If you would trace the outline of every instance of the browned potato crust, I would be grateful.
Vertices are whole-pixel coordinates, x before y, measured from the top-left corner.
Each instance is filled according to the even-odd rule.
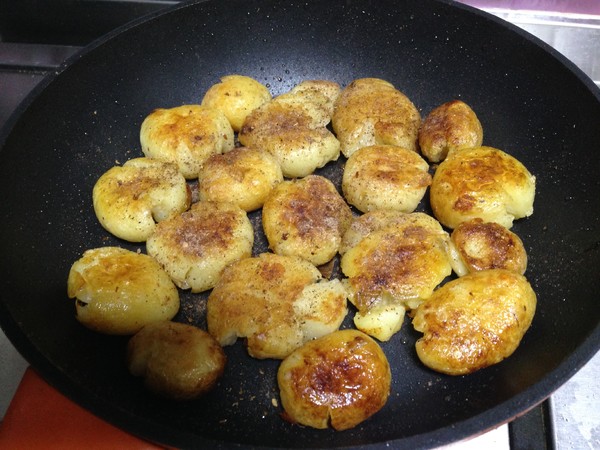
[[[365,334],[356,330],[340,330],[308,343],[295,351],[284,360],[280,366],[277,376],[281,399],[286,418],[292,422],[320,429],[331,427],[339,431],[349,429],[368,419],[385,405],[390,392],[391,378],[390,366],[384,353],[376,342]]]
[[[162,396],[178,400],[190,400],[201,396],[212,389],[223,374],[226,363],[226,356],[223,350],[216,340],[208,333],[194,326],[176,322],[164,321],[145,326],[129,340],[127,348],[127,358],[129,371],[132,375],[143,377],[145,385],[152,391]]]
[[[467,374],[497,363],[509,356],[515,351],[530,325],[536,309],[536,296],[530,285],[522,275],[503,269],[490,269],[469,274],[447,283],[439,289],[417,309],[413,322],[414,329],[425,334],[416,343],[417,354],[423,363],[434,370],[451,375],[460,375]]]
[[[460,149],[481,146],[483,139],[483,132],[481,124],[473,110],[465,103],[459,100],[454,100],[443,104],[432,110],[422,123],[419,131],[418,140],[422,154],[431,162],[439,162],[445,159],[449,152]]]

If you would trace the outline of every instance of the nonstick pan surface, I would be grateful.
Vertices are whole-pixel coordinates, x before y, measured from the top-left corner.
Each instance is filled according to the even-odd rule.
[[[484,13],[446,1],[328,0],[233,0],[185,4],[130,25],[94,43],[40,85],[8,123],[0,139],[0,249],[0,322],[15,346],[51,384],[104,419],[145,438],[178,447],[371,447],[425,448],[472,436],[511,419],[544,400],[595,354],[600,343],[598,296],[600,279],[600,93],[591,81],[562,56],[526,33]],[[460,378],[433,373],[418,362],[413,345],[418,336],[407,317],[401,331],[382,346],[391,363],[393,380],[391,397],[383,410],[356,428],[344,432],[318,431],[282,421],[275,376],[278,362],[251,360],[241,342],[225,349],[229,359],[226,373],[218,388],[201,400],[181,404],[156,398],[127,372],[124,360],[127,337],[104,336],[87,330],[75,320],[73,302],[66,297],[66,280],[70,266],[88,248],[112,245],[145,249],[113,238],[96,222],[90,192],[97,178],[112,165],[140,155],[139,126],[152,109],[199,102],[207,88],[224,75],[235,73],[253,76],[279,95],[304,79],[332,79],[344,85],[361,76],[387,79],[412,99],[424,116],[436,106],[452,99],[463,99],[477,112],[484,129],[484,144],[500,148],[521,160],[538,179],[534,215],[517,222],[513,229],[522,237],[529,255],[528,277],[538,296],[538,309],[532,325],[515,354],[500,364]],[[182,309],[176,319],[204,326],[204,297],[182,292]],[[342,159],[320,171],[340,183]],[[258,231],[256,253],[267,248]],[[257,228],[261,218],[257,212],[251,216]],[[429,211],[426,198],[419,210]]]

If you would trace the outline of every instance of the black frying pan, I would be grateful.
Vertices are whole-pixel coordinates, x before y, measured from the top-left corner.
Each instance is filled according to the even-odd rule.
[[[596,352],[600,343],[598,296],[600,281],[600,95],[594,84],[569,62],[533,37],[481,12],[446,1],[304,0],[235,0],[189,4],[129,26],[95,43],[42,83],[7,126],[0,141],[0,219],[0,318],[3,328],[16,347],[50,383],[103,418],[145,438],[181,447],[246,445],[253,446],[308,447],[381,446],[388,440],[401,449],[428,447],[464,438],[507,421],[542,401],[571,376]],[[540,300],[535,320],[517,352],[503,363],[465,377],[447,377],[428,370],[417,361],[414,350],[416,335],[408,319],[393,340],[382,345],[393,367],[392,395],[384,409],[362,425],[346,432],[318,431],[288,424],[281,419],[275,379],[276,361],[256,361],[247,356],[241,342],[227,349],[229,364],[221,386],[202,400],[178,404],[151,396],[126,370],[123,357],[126,338],[105,336],[88,331],[75,320],[73,303],[65,296],[69,266],[88,248],[109,245],[137,248],[109,236],[94,218],[90,191],[98,176],[118,161],[141,155],[137,134],[142,120],[154,108],[200,101],[204,91],[224,74],[247,74],[270,86],[275,95],[308,78],[326,78],[345,84],[358,77],[375,76],[391,81],[414,101],[424,115],[443,102],[459,97],[472,106],[484,126],[484,142],[517,156],[538,178],[534,216],[518,222],[514,228],[524,241],[531,258],[527,274]],[[183,293],[184,304],[178,318],[204,325],[202,300]],[[325,174],[339,181],[339,163],[325,169]]]

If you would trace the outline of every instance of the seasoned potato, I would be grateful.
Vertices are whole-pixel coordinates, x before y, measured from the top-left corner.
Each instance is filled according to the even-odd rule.
[[[360,241],[370,233],[374,231],[396,223],[405,223],[405,221],[412,217],[412,220],[419,220],[420,213],[410,216],[405,213],[395,210],[385,209],[374,210],[353,218],[352,222],[342,237],[342,241],[339,252],[342,256],[347,251],[358,244]]]
[[[165,397],[178,400],[188,400],[197,398],[214,388],[224,371],[226,363],[225,353],[216,340],[208,333],[192,325],[167,321],[162,321],[145,326],[129,340],[127,348],[127,357],[128,369],[132,375],[143,377],[145,385],[152,391]]]
[[[401,92],[390,83],[384,80],[373,78],[356,79],[342,91],[335,104],[332,119],[332,125],[341,146],[341,152],[347,157],[362,147],[373,145],[394,145],[415,151],[417,150],[418,131],[421,119],[420,114],[414,104]]]
[[[443,104],[432,110],[422,123],[418,135],[418,140],[422,154],[431,162],[439,162],[445,159],[449,152],[466,148],[481,146],[483,138],[483,130],[481,124],[474,111],[465,103],[459,100],[454,100]]]
[[[275,186],[283,180],[283,175],[279,164],[269,153],[244,147],[239,147],[224,154],[212,156],[203,164],[199,173],[199,183],[198,188],[200,201],[226,202],[235,204],[247,212],[255,210],[261,207],[269,194]]]
[[[278,254],[299,256],[319,266],[331,260],[337,253],[344,233],[352,221],[352,212],[331,181],[319,175],[310,175],[305,178],[285,181],[279,184],[270,194],[264,204],[262,214],[263,228],[271,249]]]
[[[427,188],[431,183],[431,176],[428,172],[429,166],[416,152],[395,146],[387,145],[377,145],[360,148],[349,157],[344,168],[342,183],[343,192],[347,201],[361,211],[366,212],[378,209],[393,209],[408,213],[414,211],[425,194]]]
[[[491,269],[471,273],[450,282],[440,288],[418,308],[413,320],[413,327],[424,334],[416,343],[417,354],[423,363],[434,370],[451,375],[464,375],[500,362],[514,352],[531,323],[536,309],[536,296],[530,285],[522,275],[503,269]]]
[[[227,118],[222,111],[204,106],[196,105],[184,105],[168,109],[156,109],[146,117],[141,126],[140,133],[140,139],[142,150],[145,156],[174,163],[186,179],[195,179],[204,161],[213,154],[218,154],[234,149],[234,132]]]
[[[449,237],[436,220],[423,213],[412,213],[396,216],[387,225],[375,229],[361,238],[352,238],[358,242],[346,251],[341,258],[341,270],[349,278],[345,281],[349,294],[349,300],[359,309],[353,321],[358,329],[384,342],[400,329],[404,316],[404,308],[411,309],[430,296],[435,288],[452,272],[448,248]],[[356,234],[360,227],[355,227],[352,232]]]
[[[480,218],[485,221],[498,223],[510,229],[515,219],[532,215],[535,192],[535,177],[517,159],[498,149],[483,146],[452,152],[438,167],[433,177],[430,193],[430,203],[435,216],[444,225],[452,229],[462,222],[475,218]]]
[[[154,257],[172,278],[176,285],[182,289],[191,289],[193,293],[205,291],[213,287],[217,281],[223,268],[232,262],[251,255],[254,238],[253,227],[245,212],[237,206],[229,203],[199,202],[193,204],[190,210],[161,222],[146,243],[148,254]]]
[[[391,383],[391,373],[388,361],[380,346],[366,334],[356,330],[340,330],[305,344],[282,361],[277,376],[281,400],[285,413],[285,418],[291,422],[323,430],[329,426],[339,431],[352,428],[371,417],[384,406],[389,396]]]
[[[460,277],[469,272],[498,268],[511,270],[521,274],[525,273],[527,265],[527,254],[522,241],[517,235],[503,226],[493,222],[485,222],[480,219],[475,219],[461,223],[453,231],[451,235],[451,241],[459,254],[461,266],[460,270],[454,269]]]
[[[106,334],[119,335],[134,334],[145,325],[159,321],[170,320],[178,312],[180,303],[177,289],[169,277],[154,259],[147,255],[115,247],[104,247],[85,251],[81,258],[72,265],[68,277],[67,285],[69,298],[76,298],[76,319],[90,329]]]
[[[225,269],[219,281],[209,296],[207,306],[208,331],[224,346],[233,344],[238,337],[246,338],[248,354],[259,359],[271,358],[282,359],[305,342],[338,329],[347,313],[346,300],[347,294],[339,280],[325,281],[314,265],[300,258],[264,253],[256,257],[247,258],[232,264]]]
[[[336,138],[326,127],[330,121],[333,101],[329,96],[333,94],[328,86],[320,90],[318,82],[312,82],[312,84],[300,86],[264,104],[248,115],[237,137],[242,145],[268,151],[280,164],[284,176],[291,178],[308,176],[316,169],[339,157],[340,144]]]
[[[267,87],[251,77],[240,75],[229,75],[221,78],[221,82],[211,86],[205,94],[200,105],[221,110],[225,115],[229,121],[234,131],[239,131],[247,115],[252,111],[263,104],[271,100],[272,96]]]
[[[95,213],[101,225],[109,232],[122,239],[132,242],[144,242],[153,232],[157,222],[165,219],[171,215],[185,211],[190,206],[191,196],[184,177],[179,173],[175,165],[148,158],[136,158],[126,162],[123,166],[114,166],[102,175],[95,184],[93,190],[93,204]]]

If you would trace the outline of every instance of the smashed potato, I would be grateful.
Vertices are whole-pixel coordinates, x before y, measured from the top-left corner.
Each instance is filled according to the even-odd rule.
[[[165,219],[171,215],[183,212],[190,206],[191,196],[187,187],[185,178],[179,173],[175,165],[148,158],[141,157],[130,160],[121,166],[114,166],[102,175],[95,183],[92,194],[94,210],[101,225],[108,231],[119,238],[132,242],[143,242],[153,233],[157,222]]]
[[[470,373],[497,363],[509,356],[515,351],[532,321],[536,307],[536,296],[530,285],[522,275],[503,269],[491,269],[471,273],[447,283],[433,293],[417,310],[413,320],[413,327],[424,335],[416,342],[416,350],[419,358],[427,366],[439,372],[451,375],[461,375]]]
[[[226,116],[221,110],[198,105],[183,105],[167,109],[156,109],[143,120],[140,131],[140,143],[145,156],[174,163],[186,179],[195,179],[204,161],[213,154],[221,154],[234,148],[234,132]]]
[[[416,151],[419,126],[421,121],[420,113],[410,99],[388,82],[377,78],[364,78],[355,80],[342,91],[335,104],[332,119],[332,127],[340,143],[341,151],[347,158],[360,148],[372,145],[394,145]]]
[[[283,174],[277,161],[268,152],[242,147],[238,147],[224,154],[212,155],[202,166],[199,173],[199,182],[198,186],[199,200],[232,203],[249,212],[262,207],[267,197],[274,187],[283,180]]]
[[[272,97],[267,87],[263,85],[251,77],[239,75],[228,75],[222,77],[220,83],[211,86],[205,94],[200,105],[222,110],[236,133],[240,130],[245,119],[249,113],[266,102],[270,101]]]
[[[481,124],[474,111],[465,103],[459,100],[453,100],[437,107],[424,119],[419,130],[418,141],[422,154],[431,162],[439,162],[445,159],[449,152],[466,148],[481,146],[483,139],[483,130]]]
[[[501,225],[493,222],[485,222],[480,219],[474,219],[469,221],[460,223],[453,231],[451,235],[451,241],[459,256],[460,268],[454,268],[455,272],[460,276],[470,272],[498,268],[511,270],[521,274],[525,273],[527,265],[527,254],[522,241],[517,235]]]
[[[435,217],[444,225],[452,229],[462,222],[476,218],[489,222],[496,222],[510,229],[515,219],[526,217],[532,214],[535,194],[535,177],[516,158],[498,149],[484,146],[452,152],[438,167],[433,177],[430,193],[430,202]]]
[[[430,167],[425,160],[414,151],[391,145],[377,145],[360,148],[349,157],[345,165],[343,174],[342,185],[344,196],[349,203],[363,212],[371,211],[377,209],[393,209],[408,213],[413,212],[421,201],[428,187],[431,183],[431,176],[428,171]]]
[[[159,223],[153,235],[149,237],[146,243],[148,254],[155,258],[181,289],[189,289],[195,293],[210,289],[215,285],[223,268],[232,262],[251,255],[254,239],[253,227],[244,210],[233,204],[210,202],[198,202],[193,204],[190,210]]]
[[[347,313],[346,292],[339,280],[325,281],[316,267],[307,261],[300,258],[264,253],[256,257],[247,258],[232,264],[224,270],[219,281],[208,297],[207,310],[208,331],[224,346],[233,344],[238,337],[246,338],[248,354],[259,359],[271,358],[282,359],[305,342],[338,329]]]
[[[277,376],[282,404],[285,411],[285,418],[291,422],[323,430],[329,426],[339,431],[352,428],[371,417],[384,406],[389,396],[391,383],[391,373],[388,360],[378,344],[366,334],[356,330],[340,330],[305,344],[282,361]]]
[[[76,299],[76,319],[88,328],[101,333],[116,335],[126,335],[133,334],[149,323],[172,319],[178,311],[180,304],[178,291],[168,275],[152,257],[117,247],[104,247],[87,250],[71,267],[67,281],[68,297]]]
[[[263,229],[269,243],[269,247],[277,254],[299,256],[316,265],[321,265],[331,260],[337,253],[344,233],[352,221],[352,212],[331,181],[324,177],[316,175],[310,175],[304,178],[284,181],[275,187],[264,203],[262,214]]]
[[[150,390],[165,397],[177,400],[188,400],[200,397],[214,388],[224,371],[226,363],[226,357],[222,348],[211,335],[195,326],[168,321],[162,321],[145,326],[129,340],[127,348],[127,362],[130,373],[135,376],[143,377],[145,386]]]

